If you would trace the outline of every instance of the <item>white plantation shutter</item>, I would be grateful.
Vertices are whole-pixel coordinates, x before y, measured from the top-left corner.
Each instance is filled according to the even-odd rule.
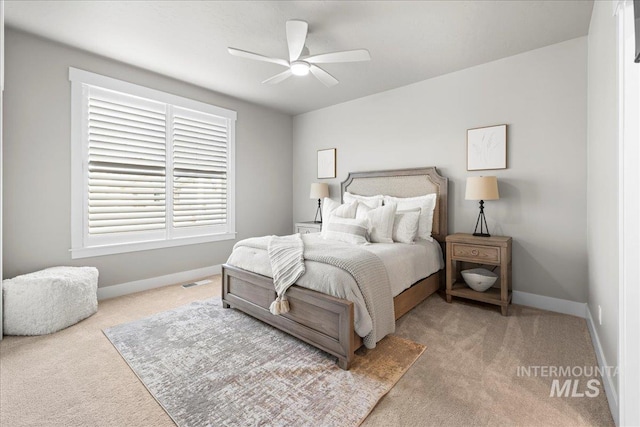
[[[233,169],[236,112],[80,70],[70,68],[69,77],[72,83],[72,257],[76,258],[229,239],[235,238],[234,174]]]
[[[173,111],[173,224],[175,228],[218,226],[227,224],[227,181],[228,159],[228,119],[176,107]]]
[[[166,167],[166,105],[136,97],[94,87],[88,87],[88,232],[90,236],[111,233],[134,233],[147,230],[164,230],[166,221],[166,187],[165,183]]]

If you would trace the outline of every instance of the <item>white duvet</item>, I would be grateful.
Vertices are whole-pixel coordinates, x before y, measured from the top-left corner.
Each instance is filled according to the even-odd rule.
[[[420,240],[416,244],[390,243],[376,243],[368,245],[358,245],[358,247],[372,252],[381,259],[387,271],[392,293],[394,297],[418,281],[429,276],[444,267],[444,263],[441,248],[437,241],[431,242]],[[353,277],[344,270],[331,265],[305,260],[306,271],[295,283],[300,286],[354,302],[355,331],[359,336],[364,337],[372,331],[372,322],[365,305],[363,297]],[[239,246],[234,249],[226,264],[269,277],[273,277],[270,263],[267,251],[245,246]],[[321,239],[319,232],[304,236],[309,239]],[[351,244],[336,241],[335,245],[349,245]]]

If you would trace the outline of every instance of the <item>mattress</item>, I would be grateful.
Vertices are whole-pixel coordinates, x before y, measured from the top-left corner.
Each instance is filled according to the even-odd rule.
[[[381,259],[388,273],[392,294],[394,297],[398,295],[418,281],[431,275],[444,267],[444,262],[440,244],[435,240],[431,242],[423,240],[419,240],[415,244],[393,243],[376,243],[368,245],[361,245],[360,247],[373,253]]]

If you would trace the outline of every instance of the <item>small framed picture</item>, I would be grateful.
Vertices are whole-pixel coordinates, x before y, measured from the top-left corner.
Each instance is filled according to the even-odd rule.
[[[317,155],[317,178],[321,179],[328,178],[336,178],[336,149],[334,148],[332,149],[328,149],[318,150]]]
[[[467,131],[467,171],[482,170],[503,169],[507,169],[507,155],[506,144],[507,140],[506,136],[507,124],[471,129]]]

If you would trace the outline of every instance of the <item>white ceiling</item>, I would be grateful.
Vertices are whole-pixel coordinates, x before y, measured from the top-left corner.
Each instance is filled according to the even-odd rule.
[[[230,1],[10,1],[5,2],[6,24],[51,39],[222,93],[271,107],[292,114],[298,114],[405,85],[587,34],[593,4],[593,0],[541,1]],[[230,46],[270,56],[288,58],[284,23],[289,19],[303,19],[309,23],[307,46],[311,54],[359,48],[367,48],[373,57],[370,62],[322,65],[341,83],[328,89],[311,75],[291,78],[277,85],[263,85],[261,81],[284,70],[279,65],[248,60],[228,55],[226,48]]]

